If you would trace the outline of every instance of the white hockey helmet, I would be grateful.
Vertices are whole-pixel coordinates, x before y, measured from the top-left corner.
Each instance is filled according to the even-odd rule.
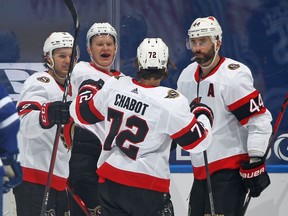
[[[161,38],[145,38],[139,46],[138,45],[137,52],[137,57],[139,65],[139,69],[167,69],[169,54],[168,48],[166,44],[163,42]]]
[[[221,43],[222,39],[222,31],[221,27],[215,17],[211,16],[203,18],[197,18],[192,24],[188,32],[189,39],[194,38],[208,36],[210,36],[211,39],[214,44],[215,44],[217,40],[220,40]]]
[[[48,55],[52,56],[52,52],[54,49],[68,47],[68,48],[72,48],[73,46],[74,38],[67,32],[53,32],[46,40],[44,44],[43,49],[44,56]]]
[[[90,39],[95,35],[108,34],[114,37],[115,43],[117,43],[117,33],[114,27],[113,27],[107,22],[104,23],[94,23],[90,28],[87,33],[86,39],[87,45],[88,46],[90,46]]]

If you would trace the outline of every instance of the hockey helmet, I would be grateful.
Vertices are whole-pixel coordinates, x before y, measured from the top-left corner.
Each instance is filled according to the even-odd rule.
[[[88,46],[90,46],[90,39],[95,35],[108,34],[114,37],[115,43],[117,43],[117,33],[114,27],[113,27],[107,22],[105,23],[94,23],[90,28],[87,33],[86,39],[87,45]]]
[[[139,46],[137,50],[137,56],[139,65],[139,69],[167,69],[169,54],[167,45],[163,42],[161,38],[145,38]]]
[[[203,18],[197,18],[192,24],[189,30],[188,31],[188,35],[190,39],[193,38],[208,36],[210,36],[211,39],[214,44],[215,44],[217,40],[222,41],[222,31],[221,27],[215,17],[211,16]]]
[[[72,48],[73,46],[74,38],[67,32],[53,32],[46,40],[43,48],[44,56],[48,55],[52,56],[52,52],[54,49],[68,47],[68,48]]]

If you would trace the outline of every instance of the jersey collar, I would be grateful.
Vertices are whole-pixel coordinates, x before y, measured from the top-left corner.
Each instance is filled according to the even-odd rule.
[[[121,75],[121,72],[120,72],[116,70],[110,70],[109,72],[102,69],[103,68],[98,67],[92,62],[90,62],[90,65],[97,70],[110,76],[117,76]]]
[[[133,83],[142,87],[147,88],[153,88],[157,86],[146,85],[141,83],[140,83],[134,78],[132,80]]]
[[[201,77],[200,80],[201,81],[205,79],[210,76],[211,76],[215,73],[216,73],[219,68],[225,60],[225,57],[220,57],[220,60],[216,66],[211,70],[209,74],[204,77]],[[199,80],[199,76],[201,71],[201,68],[199,64],[198,65],[194,75],[195,80],[197,81]]]

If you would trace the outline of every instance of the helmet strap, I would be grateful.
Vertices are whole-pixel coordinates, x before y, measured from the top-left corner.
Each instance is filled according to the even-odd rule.
[[[219,49],[216,49],[217,45],[217,40],[214,39],[213,45],[214,43],[214,49],[215,53],[212,61],[208,66],[201,66],[201,68],[206,69],[210,68],[214,63],[217,55],[218,55]],[[212,41],[213,41],[213,40],[211,37]]]
[[[59,79],[61,80],[65,80],[67,76],[63,77],[65,78],[59,76],[56,72],[54,67],[55,65],[54,66],[54,61],[52,57],[49,55],[50,61],[51,59],[51,64],[47,62],[47,64],[50,69],[51,70],[52,70],[54,75]]]
[[[49,52],[49,55],[46,57],[50,59],[51,63],[49,63],[46,59],[48,67],[52,70],[54,70],[54,61],[52,56],[52,52]]]

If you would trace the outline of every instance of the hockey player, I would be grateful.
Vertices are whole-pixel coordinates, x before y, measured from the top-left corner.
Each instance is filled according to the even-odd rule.
[[[222,41],[222,31],[221,27],[215,18],[211,17],[199,18],[194,21],[188,31],[189,39],[189,46],[195,56],[195,62],[187,66],[182,72],[177,82],[178,90],[187,97],[192,107],[199,102],[204,103],[211,107],[215,117],[212,132],[212,144],[207,150],[209,169],[214,200],[215,213],[218,215],[240,215],[247,190],[250,190],[251,197],[258,197],[265,188],[270,184],[270,180],[265,168],[265,162],[262,158],[267,148],[268,141],[272,131],[271,122],[272,118],[270,113],[264,105],[260,92],[255,89],[253,85],[253,78],[250,69],[245,65],[237,61],[219,55],[219,51]],[[189,205],[191,210],[190,215],[197,216],[210,215],[211,211],[207,190],[207,179],[204,161],[202,153],[192,153],[191,155],[195,180],[194,180],[191,192]]]
[[[95,216],[100,214],[100,208],[97,189],[98,181],[98,176],[96,173],[97,163],[101,150],[101,144],[104,138],[104,122],[101,122],[94,125],[76,125],[75,128],[72,152],[70,163],[69,185],[82,200],[86,205],[89,210],[91,215]],[[73,91],[77,93],[81,83],[87,79],[92,79],[97,80],[101,79],[105,81],[112,76],[116,76],[120,75],[120,71],[111,70],[117,51],[117,34],[114,28],[108,23],[94,23],[88,31],[87,34],[87,50],[91,58],[91,62],[79,62],[74,68],[71,76],[71,80]],[[73,198],[70,198],[70,212],[72,216],[80,216],[85,214]]]
[[[159,86],[161,80],[167,76],[168,48],[160,38],[147,38],[138,46],[137,55],[139,66],[138,79],[134,79],[128,76],[113,77],[106,81],[102,89],[102,81],[87,80],[81,84],[78,96],[71,105],[70,112],[75,122],[88,123],[94,123],[105,120],[105,139],[102,146],[102,151],[98,162],[99,188],[99,195],[101,206],[101,214],[108,216],[116,215],[143,216],[169,216],[174,215],[173,206],[169,195],[170,176],[168,159],[170,152],[170,146],[172,139],[176,140],[185,150],[193,152],[201,152],[207,148],[211,141],[210,129],[213,122],[213,114],[209,107],[202,104],[196,107],[191,113],[187,99],[176,91],[170,88]]]
[[[17,157],[19,153],[18,145],[17,140],[17,134],[19,130],[19,126],[20,122],[19,117],[17,113],[15,105],[12,100],[9,96],[5,88],[0,84],[0,158],[1,156],[0,165],[0,216],[3,212],[3,192],[6,193],[12,188],[18,185],[22,182],[22,172],[21,167],[19,162],[17,162]]]
[[[68,209],[68,204],[67,195],[65,189],[69,171],[70,147],[69,136],[72,125],[70,120],[69,107],[71,99],[71,87],[67,97],[67,103],[62,102],[64,87],[64,82],[68,72],[70,61],[76,61],[76,59],[71,59],[72,49],[74,39],[69,33],[63,32],[53,32],[46,40],[43,47],[44,57],[44,65],[48,70],[44,72],[37,72],[30,76],[25,82],[21,91],[17,105],[17,109],[20,116],[21,125],[20,126],[20,157],[23,173],[23,183],[14,189],[17,212],[18,216],[40,216],[42,203],[50,165],[51,155],[55,138],[57,125],[65,125],[63,131],[66,139],[60,139],[57,151],[55,166],[51,182],[51,188],[48,201],[46,215],[67,215]]]

